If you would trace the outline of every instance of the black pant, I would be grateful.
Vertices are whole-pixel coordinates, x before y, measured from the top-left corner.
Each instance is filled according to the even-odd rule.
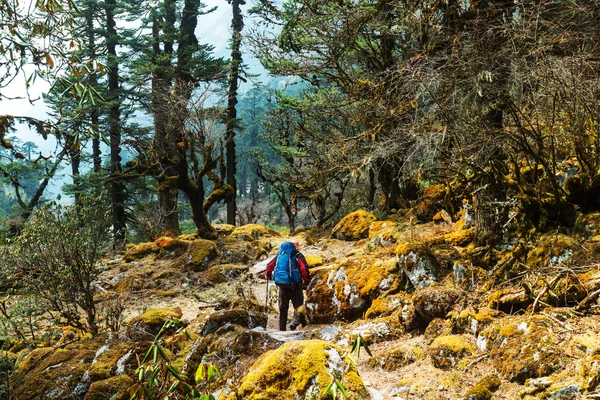
[[[291,299],[294,309],[294,315],[291,324],[299,325],[296,310],[304,303],[303,293],[301,285],[295,286],[279,286],[279,297],[278,304],[280,313],[279,320],[279,331],[286,331],[287,316],[289,308],[289,302]]]

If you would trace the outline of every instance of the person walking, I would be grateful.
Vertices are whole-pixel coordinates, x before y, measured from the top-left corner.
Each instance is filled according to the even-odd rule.
[[[289,326],[292,331],[296,329],[300,323],[297,312],[298,308],[304,304],[303,283],[307,285],[310,281],[310,274],[307,261],[304,256],[300,251],[300,245],[298,241],[292,240],[281,244],[277,254],[267,265],[266,274],[267,279],[273,279],[279,290],[279,299],[278,303],[280,315],[279,316],[279,331],[286,331],[287,317],[289,307],[290,300],[294,308],[294,316]]]

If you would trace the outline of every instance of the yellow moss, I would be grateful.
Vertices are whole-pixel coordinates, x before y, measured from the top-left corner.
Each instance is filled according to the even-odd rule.
[[[194,240],[186,253],[182,255],[181,259],[185,265],[190,266],[193,268],[201,268],[206,266],[209,261],[217,255],[217,247],[215,242],[209,240],[203,239]]]
[[[86,400],[105,400],[109,398],[112,400],[124,400],[129,399],[129,390],[134,384],[133,379],[128,376],[123,374],[124,375],[115,376],[101,381],[93,382],[90,387],[85,397]]]
[[[153,308],[147,309],[144,313],[137,317],[131,320],[130,324],[139,321],[149,325],[162,325],[166,321],[170,319],[179,319],[182,315],[182,310],[178,307],[172,307],[168,308]]]
[[[261,237],[280,237],[281,235],[276,231],[259,224],[249,224],[236,228],[231,234],[231,236],[243,238],[245,240],[255,240]]]
[[[433,185],[429,186],[424,189],[423,190],[423,196],[426,197],[437,197],[443,194],[445,194],[446,190],[445,185],[441,184],[436,184],[438,185]]]
[[[123,257],[125,261],[129,262],[140,259],[153,254],[159,254],[160,248],[156,243],[152,242],[148,242],[146,243],[141,243],[131,248],[125,253]]]
[[[576,250],[580,247],[577,240],[569,236],[562,234],[550,233],[541,237],[538,242],[536,247],[529,252],[527,256],[527,265],[531,268],[545,267],[551,262],[551,258],[554,258],[553,263],[554,264],[560,263],[562,258],[568,257],[568,252]]]
[[[315,267],[316,267],[324,265],[324,262],[323,257],[316,255],[305,255],[306,260],[310,268]]]
[[[398,225],[394,222],[390,221],[374,221],[370,226],[368,234],[369,239],[372,239],[377,236],[389,231],[391,227],[392,228],[396,227]]]
[[[214,229],[221,235],[222,235],[226,236],[231,234],[235,231],[236,227],[235,225],[227,224],[216,224],[212,226],[214,227]]]
[[[244,265],[225,264],[219,265],[210,268],[206,275],[205,280],[215,283],[219,283],[228,282],[234,279],[239,277],[248,271],[248,267]]]
[[[498,376],[494,374],[490,374],[485,377],[474,387],[468,391],[465,395],[465,399],[472,400],[488,400],[492,398],[492,392],[496,391],[500,386],[501,382]]]
[[[597,335],[583,334],[585,335],[579,335],[574,337],[573,340],[575,344],[578,348],[590,355],[595,355],[600,354],[600,337]]]
[[[318,340],[301,340],[286,343],[274,350],[263,354],[254,364],[240,385],[238,392],[238,396],[244,399],[253,400],[275,398],[302,398],[311,387],[323,388],[330,382],[332,378],[326,367],[329,363],[327,351],[336,351],[339,355],[343,354],[342,348],[327,342]],[[368,394],[354,366],[352,364],[344,376],[344,384],[349,390],[349,399],[358,399]]]
[[[448,352],[455,355],[467,354],[472,355],[475,351],[475,347],[470,343],[462,336],[458,335],[448,335],[439,337],[434,340],[430,347],[431,352],[436,352],[441,351]]]
[[[373,222],[377,221],[377,217],[370,213],[364,210],[359,210],[345,216],[332,230],[332,237],[343,240],[354,241],[368,237],[369,229]]]

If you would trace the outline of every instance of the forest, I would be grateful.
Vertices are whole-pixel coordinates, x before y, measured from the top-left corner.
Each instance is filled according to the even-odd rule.
[[[19,114],[0,114],[0,398],[181,399],[396,399],[599,398],[600,369],[597,319],[600,281],[600,3],[595,0],[233,0],[205,3],[198,0],[0,0],[0,102],[22,99],[47,107],[43,118]],[[301,337],[272,334],[277,302],[257,265],[274,256],[280,243],[290,238],[301,241],[313,270],[304,308],[309,329]],[[198,31],[207,20],[227,26],[229,57],[220,57]],[[274,360],[248,343],[258,343],[280,357],[283,379],[268,374]],[[311,378],[300,354],[330,362]],[[228,8],[229,20],[211,20],[216,9]],[[68,359],[79,360],[87,369],[67,371]],[[426,364],[422,385],[408,379]],[[260,72],[247,65],[248,58],[260,61]],[[330,341],[327,326],[337,327]],[[360,359],[361,347],[371,360]]]

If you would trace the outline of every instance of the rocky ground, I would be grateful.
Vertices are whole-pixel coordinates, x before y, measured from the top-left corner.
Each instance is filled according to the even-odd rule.
[[[174,317],[184,321],[189,337],[178,334],[163,339],[173,366],[191,380],[200,363],[217,363],[224,377],[213,392],[223,399],[328,399],[323,390],[334,376],[342,381],[351,399],[555,399],[600,398],[597,389],[600,378],[600,321],[597,317],[600,270],[597,260],[600,253],[600,214],[580,215],[573,232],[554,232],[509,238],[500,246],[476,246],[468,213],[434,215],[430,222],[413,224],[411,218],[393,218],[384,222],[363,211],[348,215],[331,232],[308,231],[295,234],[311,267],[313,278],[307,290],[304,316],[309,324],[295,332],[277,332],[277,310],[271,306],[265,314],[266,283],[261,274],[266,260],[273,256],[279,244],[288,238],[257,224],[242,227],[218,226],[219,240],[209,241],[187,236],[131,246],[126,253],[104,261],[97,298],[105,331],[93,338],[65,327],[36,350],[19,341],[5,347],[17,363],[10,384],[15,399],[55,398],[129,399],[129,390],[137,381],[136,369],[164,321]],[[355,365],[345,358],[358,335],[370,348],[372,357],[363,349]],[[270,291],[271,304],[275,304],[275,291]]]

